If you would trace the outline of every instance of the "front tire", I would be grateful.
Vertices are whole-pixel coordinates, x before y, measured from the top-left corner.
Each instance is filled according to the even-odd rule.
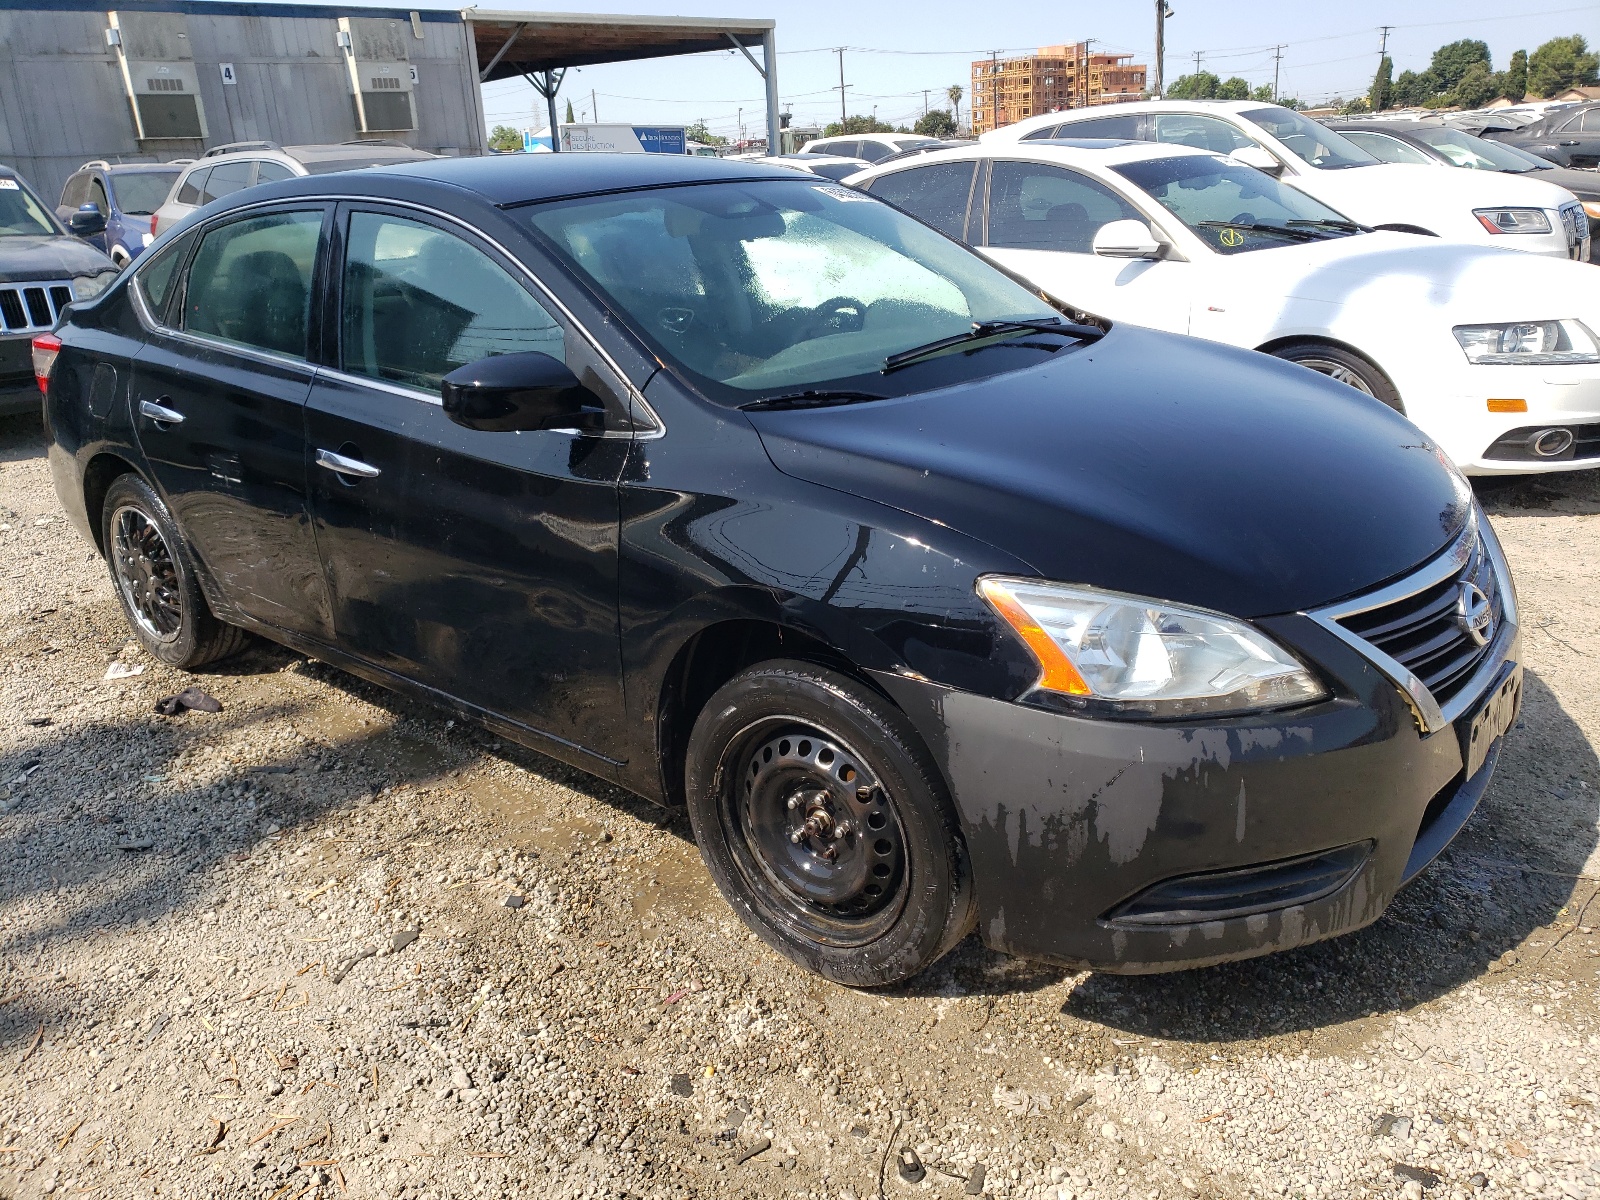
[[[725,899],[756,934],[787,958],[837,983],[861,987],[892,986],[921,972],[962,939],[975,922],[968,862],[953,805],[926,750],[904,717],[881,697],[846,676],[806,663],[780,660],[753,666],[722,687],[705,706],[691,734],[685,767],[689,817],[705,864]]]
[[[1271,355],[1299,364],[1353,388],[1382,402],[1396,411],[1404,414],[1404,408],[1398,392],[1388,378],[1376,365],[1359,355],[1339,347],[1323,343],[1304,341],[1285,344],[1270,351]]]
[[[212,614],[199,587],[192,560],[168,510],[158,494],[139,476],[127,473],[113,481],[106,495],[102,512],[102,542],[114,587],[133,635],[150,655],[173,667],[189,671],[235,654],[246,644],[249,635],[242,629],[222,623]]]

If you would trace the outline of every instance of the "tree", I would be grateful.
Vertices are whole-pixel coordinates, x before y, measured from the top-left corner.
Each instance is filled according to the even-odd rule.
[[[1386,55],[1382,57],[1369,94],[1369,101],[1372,112],[1381,112],[1390,106],[1393,90],[1393,81],[1392,77],[1393,65],[1391,58]]]
[[[1369,100],[1364,96],[1358,96],[1348,102],[1341,105],[1340,109],[1341,115],[1362,115],[1371,111]]]
[[[1528,95],[1549,98],[1570,87],[1600,84],[1600,58],[1589,51],[1585,39],[1579,35],[1551,39],[1536,49],[1528,59],[1526,89]]]
[[[488,143],[490,148],[502,152],[520,151],[523,147],[523,141],[522,134],[515,129],[504,125],[496,125],[491,132]]]
[[[1431,69],[1419,73],[1408,70],[1402,71],[1395,82],[1392,97],[1392,106],[1405,108],[1421,106],[1438,91],[1437,81]]]
[[[823,132],[823,137],[832,137],[845,134],[884,133],[896,132],[893,127],[879,121],[875,117],[856,114],[848,117],[843,123],[835,122],[828,125]]]
[[[955,120],[957,132],[960,128],[959,110],[960,102],[964,95],[964,88],[958,84],[948,86],[946,94],[951,103],[952,114]]]
[[[1486,62],[1476,62],[1469,66],[1449,95],[1450,102],[1459,107],[1469,109],[1479,108],[1493,100],[1497,94],[1495,77]]]
[[[1215,99],[1222,82],[1214,73],[1208,72],[1199,73],[1180,76],[1167,90],[1166,95],[1168,99]]]
[[[570,97],[566,104],[566,114],[565,119],[567,124],[572,124],[576,123],[573,105]]]
[[[1239,77],[1231,77],[1219,85],[1216,94],[1216,98],[1226,100],[1244,100],[1250,98],[1250,88],[1248,82]]]
[[[1434,52],[1429,69],[1435,80],[1434,94],[1453,92],[1459,82],[1473,64],[1481,63],[1486,70],[1492,69],[1490,53],[1486,43],[1476,39],[1462,39],[1440,47]]]
[[[1273,92],[1273,88],[1271,84],[1262,84],[1252,90],[1249,98],[1257,102],[1270,103],[1274,101]]]
[[[920,135],[937,138],[952,138],[958,130],[952,114],[944,110],[932,110],[916,122],[912,132]]]
[[[1494,85],[1496,95],[1504,97],[1515,102],[1521,101],[1527,93],[1528,67],[1528,55],[1524,49],[1513,52],[1508,70],[1495,74]]]
[[[685,128],[686,139],[705,145],[718,146],[727,145],[727,138],[710,133],[703,119]]]

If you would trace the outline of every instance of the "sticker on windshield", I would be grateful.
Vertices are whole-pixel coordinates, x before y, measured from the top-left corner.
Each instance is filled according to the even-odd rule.
[[[0,190],[20,190],[19,186],[16,180],[7,178],[0,178]]]
[[[869,195],[845,187],[828,185],[830,186],[815,186],[815,190],[845,202],[867,202],[872,199]]]

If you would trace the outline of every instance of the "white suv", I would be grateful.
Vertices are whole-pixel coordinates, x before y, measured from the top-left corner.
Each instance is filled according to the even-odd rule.
[[[228,143],[214,148],[188,166],[152,219],[152,236],[214,200],[252,185],[303,176],[430,159],[438,156],[394,143],[362,141],[332,145],[305,145],[284,147],[269,141]]]
[[[1275,176],[1358,222],[1374,227],[1426,234],[1582,261],[1590,257],[1589,226],[1581,204],[1573,194],[1558,186],[1502,173],[1450,171],[1430,166],[1384,163],[1339,134],[1289,108],[1250,101],[1150,101],[1040,115],[981,135],[985,144],[1061,139],[1104,139],[1177,143],[1223,154]]]
[[[817,154],[860,159],[871,164],[907,150],[926,145],[938,145],[939,139],[919,135],[881,134],[850,134],[811,140],[801,149],[802,154]]]

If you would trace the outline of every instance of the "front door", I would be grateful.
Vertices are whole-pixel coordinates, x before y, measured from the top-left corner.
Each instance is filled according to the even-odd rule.
[[[987,255],[1073,307],[1108,318],[1177,333],[1188,333],[1190,313],[1188,263],[1102,257],[1093,252],[1094,237],[1102,226],[1116,220],[1136,220],[1149,224],[1148,218],[1105,185],[1081,173],[1058,166],[1024,161],[996,161],[991,165],[983,230],[968,229],[968,237]]]
[[[309,453],[318,542],[326,572],[339,644],[367,661],[566,744],[603,754],[618,743],[614,723],[622,706],[617,605],[618,480],[629,444],[626,398],[598,365],[583,337],[542,303],[517,265],[458,227],[412,213],[361,206],[340,210],[340,290],[327,314],[340,342],[315,384],[308,410]],[[537,350],[562,359],[617,412],[615,436],[560,431],[484,432],[459,427],[445,416],[439,400],[440,380],[457,367],[497,354]]]
[[[140,281],[160,279],[163,302],[155,331],[134,363],[130,394],[138,442],[158,486],[208,580],[213,600],[224,618],[239,614],[291,632],[326,637],[332,630],[311,526],[305,474],[304,409],[314,371],[308,344],[319,241],[331,207],[301,205],[242,215],[175,244],[140,270]],[[176,270],[175,295],[168,300],[168,272]]]

